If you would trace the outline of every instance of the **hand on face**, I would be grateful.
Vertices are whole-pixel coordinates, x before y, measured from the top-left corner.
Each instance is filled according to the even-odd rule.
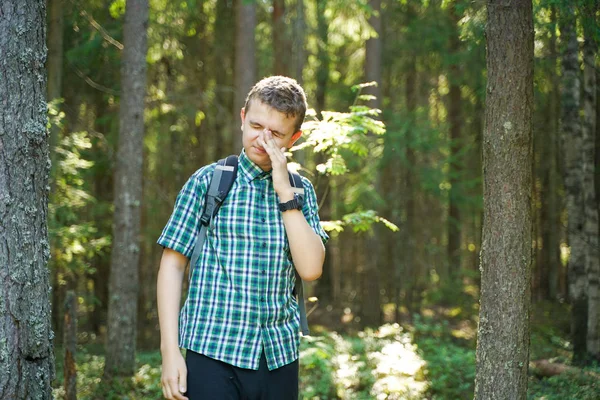
[[[292,189],[289,181],[287,165],[287,159],[285,155],[285,147],[279,147],[270,130],[265,128],[263,131],[259,133],[258,142],[266,151],[271,161],[273,185],[275,190],[279,196],[281,201],[291,200],[289,196],[293,197]]]

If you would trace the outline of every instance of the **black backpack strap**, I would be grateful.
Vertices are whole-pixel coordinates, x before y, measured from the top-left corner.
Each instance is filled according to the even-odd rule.
[[[303,282],[296,269],[294,267],[295,277],[295,285],[294,292],[297,297],[297,301],[299,306],[300,322],[300,326],[303,337],[310,335],[307,319],[307,315],[304,294]],[[294,192],[300,194],[298,195],[304,196],[304,187],[301,178],[299,174],[288,171],[290,182]]]
[[[194,268],[199,257],[206,237],[206,233],[210,224],[230,190],[237,176],[238,162],[238,156],[232,155],[218,161],[212,176],[208,191],[205,196],[203,211],[200,221],[201,224],[193,253],[190,262],[190,270]]]

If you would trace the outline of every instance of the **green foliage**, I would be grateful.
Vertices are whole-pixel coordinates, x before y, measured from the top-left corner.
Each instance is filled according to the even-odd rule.
[[[527,398],[532,400],[536,399],[553,400],[575,399],[580,400],[597,400],[600,396],[600,379],[597,377],[600,372],[600,368],[592,369],[588,368],[580,373],[572,373],[566,372],[559,375],[544,379],[530,378],[528,386],[528,394]],[[596,375],[589,375],[585,372],[594,372]]]
[[[99,236],[95,224],[90,220],[84,217],[86,208],[96,201],[89,193],[89,186],[84,179],[84,172],[93,166],[92,162],[84,158],[83,152],[91,148],[91,141],[87,132],[72,132],[64,134],[55,151],[57,164],[51,184],[52,189],[49,201],[49,208],[48,227],[52,256],[49,264],[51,268],[59,268],[59,284],[65,284],[66,279],[74,280],[76,275],[94,273],[89,261],[98,253],[104,250],[110,243],[109,238],[105,236]],[[50,123],[60,130],[62,115],[54,105],[50,105]]]
[[[129,378],[118,378],[108,381],[102,378],[104,369],[104,356],[89,352],[83,347],[78,349],[76,356],[77,370],[77,395],[79,400],[116,400],[127,399],[134,400],[157,399],[163,398],[160,381],[161,373],[161,361],[159,352],[145,353],[138,353],[136,360],[138,367],[133,377]],[[54,385],[61,385],[63,378],[62,364],[57,361],[57,376]],[[63,399],[65,394],[63,387],[56,386],[53,391],[54,399]],[[59,355],[60,349],[56,349]]]
[[[336,399],[334,378],[335,368],[333,359],[336,354],[335,344],[329,335],[319,337],[309,337],[305,338],[301,341],[300,354],[300,380],[299,385],[302,399]]]
[[[474,391],[475,371],[475,349],[473,345],[469,346],[457,341],[453,338],[447,321],[438,322],[430,318],[425,318],[415,315],[414,336],[419,352],[427,363],[425,371],[425,376],[430,383],[429,390],[432,399],[448,399],[472,399]]]
[[[388,220],[377,215],[376,211],[368,209],[371,202],[368,198],[375,192],[370,179],[374,176],[376,163],[370,161],[383,151],[383,142],[380,137],[385,134],[385,124],[378,119],[382,111],[363,105],[358,105],[356,102],[371,100],[373,96],[361,95],[361,90],[376,84],[372,82],[357,85],[352,87],[352,91],[357,92],[355,103],[348,112],[321,111],[322,119],[318,119],[315,110],[308,110],[307,115],[309,120],[303,124],[302,128],[305,133],[305,140],[292,148],[291,153],[309,148],[315,153],[325,155],[325,161],[315,166],[318,174],[332,176],[342,176],[351,174],[358,177],[361,182],[354,185],[349,185],[347,195],[354,199],[346,203],[356,211],[343,215],[341,220],[327,221],[323,222],[324,230],[339,232],[343,230],[345,226],[351,226],[355,232],[369,231],[374,223],[381,223],[392,231],[398,231],[397,226]]]

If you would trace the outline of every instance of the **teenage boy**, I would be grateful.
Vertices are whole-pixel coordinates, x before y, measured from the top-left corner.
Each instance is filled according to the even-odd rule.
[[[178,321],[178,315],[185,268],[193,252],[199,229],[199,219],[215,165],[208,165],[195,172],[180,191],[172,215],[157,242],[164,247],[158,275],[157,293],[161,338],[162,370],[162,387],[165,398],[181,400],[262,399],[282,400],[298,398],[299,315],[298,304],[293,294],[296,270],[303,280],[312,281],[321,275],[325,253],[324,244],[328,237],[320,225],[314,188],[306,178],[301,178],[305,192],[303,202],[295,195],[289,180],[285,151],[299,139],[307,105],[303,89],[291,78],[272,76],[259,81],[251,90],[241,111],[243,149],[239,157],[237,177],[223,204],[211,223],[198,262],[190,266],[189,291]],[[179,347],[187,349],[185,361]]]

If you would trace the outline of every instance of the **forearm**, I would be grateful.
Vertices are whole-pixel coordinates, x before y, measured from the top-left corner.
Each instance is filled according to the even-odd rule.
[[[183,279],[187,260],[184,256],[171,250],[166,249],[161,261],[157,282],[157,300],[159,323],[161,339],[161,352],[178,350],[178,319]]]
[[[324,245],[320,237],[314,231],[308,223],[300,210],[290,210],[283,212],[283,220],[293,261],[296,269],[301,278],[306,281],[311,281],[317,279],[321,276],[325,253]]]

